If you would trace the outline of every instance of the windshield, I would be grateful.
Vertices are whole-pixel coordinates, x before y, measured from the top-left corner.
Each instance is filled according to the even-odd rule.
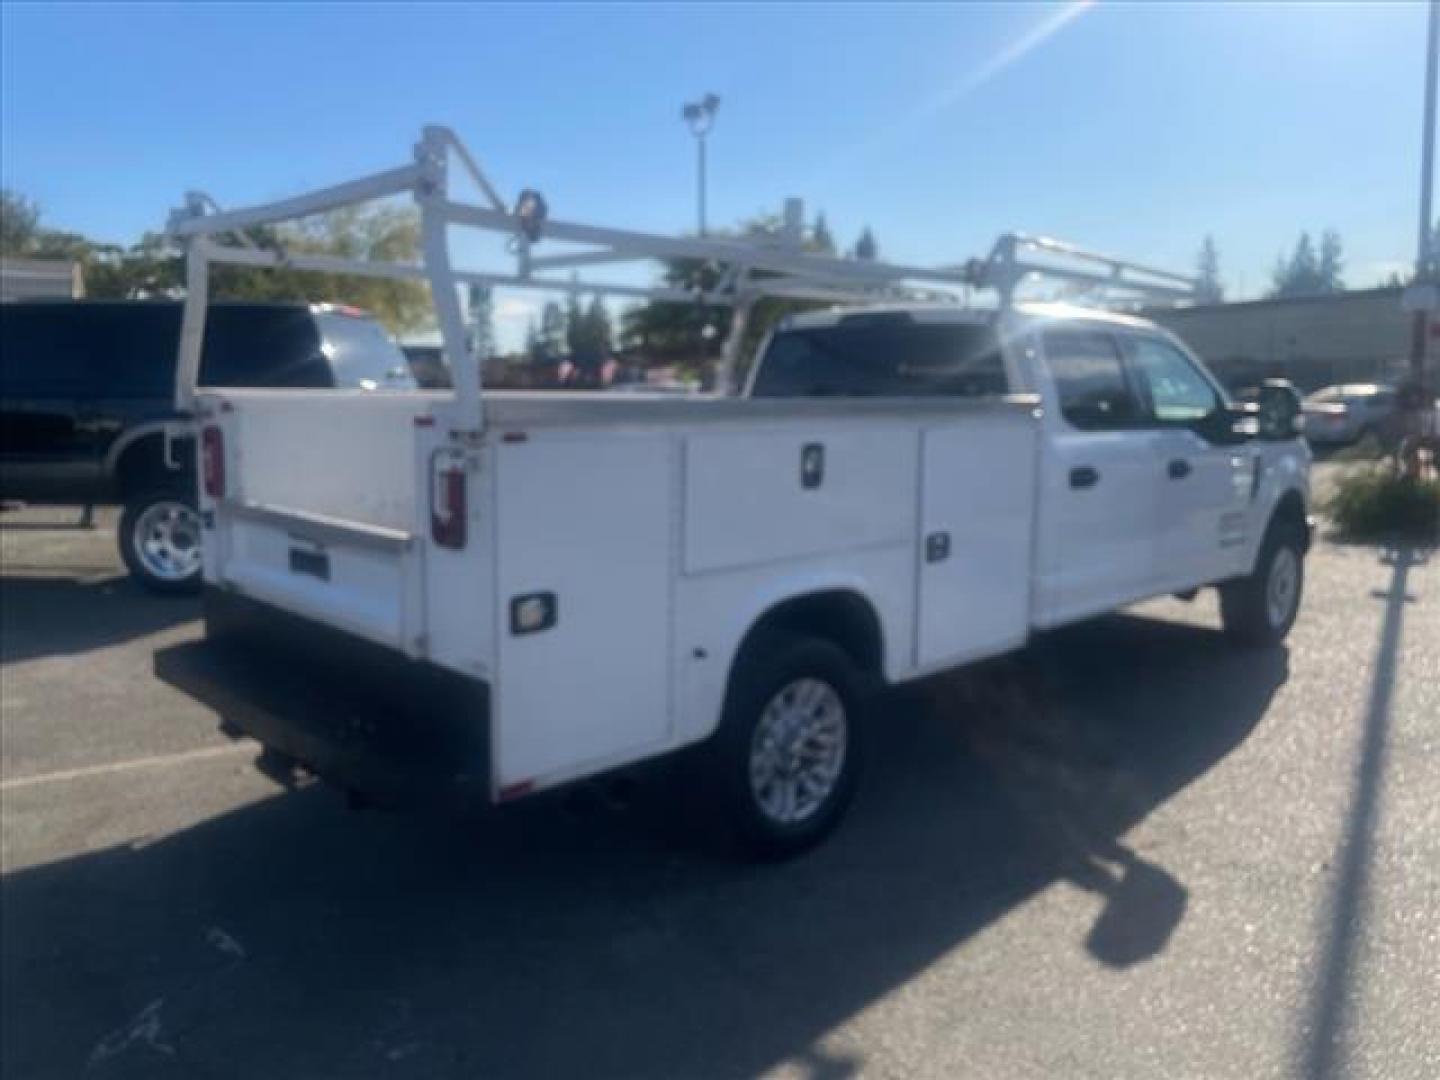
[[[991,326],[959,323],[934,324],[916,323],[906,315],[877,317],[850,317],[834,326],[783,331],[775,335],[757,373],[751,395],[755,397],[854,396],[977,396],[1005,393],[1007,382],[999,346]]]
[[[416,384],[403,353],[380,325],[372,319],[321,311],[315,316],[323,341],[322,349],[329,361],[334,374],[335,386],[339,388],[374,390],[385,389],[415,389]]]

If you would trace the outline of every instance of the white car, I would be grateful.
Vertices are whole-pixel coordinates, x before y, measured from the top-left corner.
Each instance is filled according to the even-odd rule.
[[[1326,387],[1306,397],[1303,404],[1305,436],[1313,443],[1332,445],[1352,444],[1370,436],[1378,436],[1386,420],[1395,412],[1397,401],[1396,389],[1390,385],[1368,383],[1364,384],[1345,384]]]

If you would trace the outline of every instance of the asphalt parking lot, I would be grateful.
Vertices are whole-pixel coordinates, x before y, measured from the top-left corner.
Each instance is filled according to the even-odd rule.
[[[319,784],[285,792],[251,766],[256,747],[220,736],[213,713],[154,676],[153,654],[197,638],[194,603],[142,596],[121,577],[107,514],[93,532],[58,526],[74,515],[40,510],[4,514],[0,605],[3,843],[0,1063],[5,1077],[851,1077],[1437,1077],[1440,1067],[1440,566],[1424,553],[1321,543],[1309,561],[1306,605],[1284,650],[1237,652],[1220,638],[1213,598],[1163,602],[1045,637],[1021,655],[890,695],[878,716],[869,775],[849,823],[827,846],[790,865],[739,866],[691,843],[658,794],[643,787],[630,800],[540,799],[479,821],[352,810]]]

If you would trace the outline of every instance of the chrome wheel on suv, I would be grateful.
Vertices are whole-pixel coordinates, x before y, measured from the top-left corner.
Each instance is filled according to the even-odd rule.
[[[188,592],[199,587],[202,567],[202,529],[200,517],[193,503],[179,492],[150,492],[128,503],[122,516],[120,526],[120,547],[127,567],[141,584],[152,591],[165,593]]]

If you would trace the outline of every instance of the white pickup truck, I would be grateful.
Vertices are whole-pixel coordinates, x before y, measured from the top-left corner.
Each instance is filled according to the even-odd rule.
[[[1306,549],[1308,452],[1290,420],[1258,426],[1173,336],[1143,320],[1076,306],[1014,302],[986,312],[936,303],[889,303],[791,316],[770,335],[739,395],[709,398],[479,391],[477,364],[456,365],[456,393],[181,389],[200,426],[207,629],[216,645],[262,642],[311,695],[364,683],[389,707],[311,710],[305,723],[271,707],[256,675],[254,706],[228,716],[271,748],[344,786],[381,797],[447,787],[499,802],[690,747],[740,839],[759,854],[791,854],[819,840],[841,818],[855,784],[870,690],[1024,646],[1030,634],[1159,595],[1219,586],[1225,630],[1250,643],[1277,643],[1297,617]],[[837,282],[838,262],[760,247],[746,253],[779,280]],[[208,237],[242,218],[214,213],[181,218],[174,231],[192,240],[191,263],[227,257]],[[435,144],[418,159],[422,213],[434,194]],[[435,296],[445,330],[456,276],[445,260]],[[536,241],[524,212],[493,211],[495,224]],[[203,324],[203,289],[186,316]],[[443,252],[426,249],[432,284]]]

